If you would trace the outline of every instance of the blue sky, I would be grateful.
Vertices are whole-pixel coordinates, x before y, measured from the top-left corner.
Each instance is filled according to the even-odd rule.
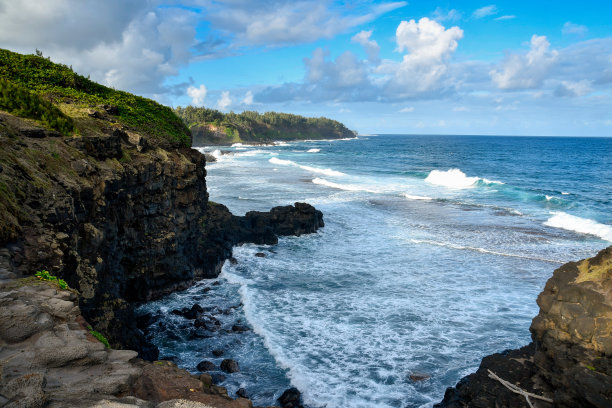
[[[109,86],[143,95],[172,106],[191,104],[225,110],[273,110],[333,118],[362,133],[483,134],[612,136],[612,1],[565,2],[507,1],[345,1],[277,0],[257,1],[235,0],[218,1],[96,0],[0,0],[0,47],[32,54],[37,47],[53,60],[74,66],[75,70]]]

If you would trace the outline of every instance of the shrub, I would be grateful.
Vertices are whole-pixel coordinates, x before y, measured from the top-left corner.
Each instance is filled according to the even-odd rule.
[[[100,333],[94,330],[93,329],[91,326],[88,326],[89,333],[97,339],[102,343],[104,344],[106,348],[110,348],[110,345],[107,339]]]
[[[24,88],[4,79],[0,79],[0,109],[5,110],[17,116],[34,119],[39,121],[47,127],[56,130],[65,135],[68,135],[74,131],[74,125],[71,119],[64,114],[51,103],[43,99],[38,95],[31,92]]]

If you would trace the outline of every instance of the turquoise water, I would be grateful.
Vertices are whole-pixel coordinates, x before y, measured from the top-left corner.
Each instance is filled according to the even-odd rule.
[[[307,236],[282,238],[276,247],[247,245],[235,249],[236,265],[226,264],[216,286],[211,279],[142,308],[162,315],[167,326],[153,333],[162,355],[175,357],[178,364],[192,371],[201,359],[219,363],[224,358],[233,358],[240,363],[241,373],[228,375],[222,383],[232,393],[243,386],[257,405],[270,405],[290,385],[298,387],[310,407],[427,407],[440,400],[446,388],[477,368],[482,356],[528,343],[530,321],[537,313],[536,297],[556,266],[593,255],[612,241],[612,139],[386,135],[336,141],[314,141],[265,146],[233,146],[226,155],[216,150],[219,162],[207,165],[210,199],[224,204],[237,214],[305,200],[323,211],[326,225],[319,233]],[[220,330],[207,338],[193,338],[184,318],[169,313],[174,308],[189,307],[195,302],[208,309],[220,320]],[[415,384],[407,376],[416,371],[431,374],[431,379]],[[230,326],[238,322],[252,328],[248,333],[233,333]],[[214,357],[209,351],[220,348],[227,350],[223,357]],[[253,256],[264,251],[266,258]]]

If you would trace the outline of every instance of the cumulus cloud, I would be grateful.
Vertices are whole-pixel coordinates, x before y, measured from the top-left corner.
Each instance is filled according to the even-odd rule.
[[[370,39],[373,31],[371,30],[369,31],[362,31],[352,37],[352,41],[357,43],[361,45],[365,50],[368,56],[368,58],[371,62],[375,62],[379,61],[379,57],[380,47],[375,40]]]
[[[229,91],[222,91],[221,96],[217,101],[217,105],[218,109],[222,110],[226,110],[231,104],[232,102]]]
[[[249,90],[245,95],[242,101],[243,104],[246,105],[252,105],[254,101],[254,99],[252,91]]]
[[[441,79],[447,71],[449,58],[455,51],[458,45],[458,41],[463,37],[463,30],[456,26],[446,29],[436,21],[425,18],[421,18],[418,22],[414,20],[402,21],[396,31],[397,51],[402,52],[407,51],[400,63],[392,67],[395,71],[393,79],[389,85],[393,88],[399,87],[402,93],[407,96],[428,91],[439,87]],[[381,73],[389,69],[381,67]]]
[[[565,35],[574,35],[583,36],[588,32],[588,28],[586,26],[582,25],[575,24],[569,21],[564,24],[564,25],[562,29],[562,33]]]
[[[108,86],[150,96],[171,92],[184,92],[185,86],[174,89],[163,85],[166,78],[177,74],[179,68],[188,62],[191,54],[190,47],[194,44],[196,13],[181,8],[165,7],[155,8],[147,0],[111,0],[102,2],[93,0],[57,0],[41,2],[36,0],[24,0],[20,1],[0,0],[0,41],[4,47],[20,52],[31,53],[37,48],[41,50],[54,61],[72,65],[76,71]]]
[[[496,5],[488,5],[475,10],[472,14],[473,17],[477,19],[481,19],[485,17],[494,15],[498,13],[498,10]]]
[[[198,88],[191,86],[187,89],[187,93],[188,95],[192,100],[192,104],[196,106],[203,106],[204,104],[204,100],[207,94],[207,88],[203,84]]]
[[[335,6],[329,1],[300,0],[296,1],[286,0],[273,0],[265,2],[254,2],[229,0],[214,2],[203,1],[212,25],[218,30],[228,35],[234,36],[239,45],[254,45],[279,46],[312,42],[322,38],[330,38],[365,23],[372,21],[381,15],[406,5],[403,1],[369,5],[354,11],[347,7]]]
[[[545,36],[541,36],[533,35],[531,39],[530,50],[524,55],[516,54],[507,56],[498,69],[490,70],[490,74],[493,81],[500,89],[512,90],[513,89],[532,89],[540,87],[552,68],[558,60],[559,53],[555,50],[550,50],[550,44]]]

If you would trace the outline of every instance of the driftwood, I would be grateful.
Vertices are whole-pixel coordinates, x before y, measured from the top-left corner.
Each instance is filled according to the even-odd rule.
[[[488,369],[489,377],[498,381],[508,389],[513,392],[524,396],[528,404],[532,408],[535,406],[530,402],[530,397],[548,402],[553,403],[552,399],[541,396],[528,392],[513,384],[501,378],[494,373]]]

